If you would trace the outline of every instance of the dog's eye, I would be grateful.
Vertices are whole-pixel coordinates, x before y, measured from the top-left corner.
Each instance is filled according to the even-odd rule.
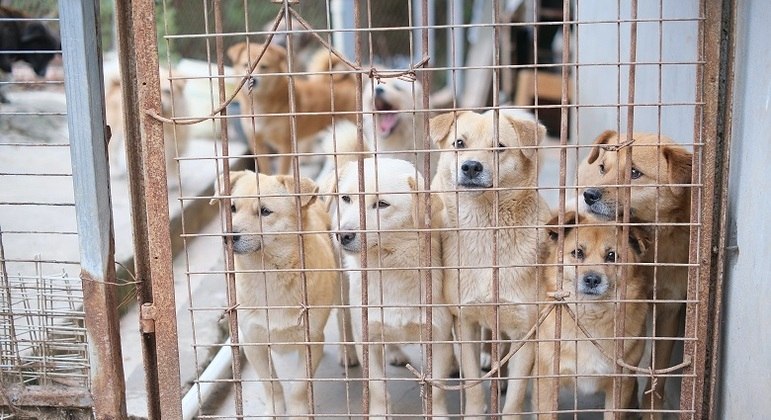
[[[453,143],[453,147],[457,149],[461,149],[466,148],[466,147],[465,143],[463,139],[456,139]]]
[[[637,179],[641,177],[643,175],[640,171],[633,167],[631,170],[631,179]]]
[[[600,164],[599,167],[599,171],[601,175],[604,175],[606,171],[605,172],[605,168],[604,164]]]
[[[572,251],[571,254],[575,259],[582,260],[584,259],[584,251],[581,249],[579,248]]]
[[[263,207],[260,208],[260,215],[263,216],[268,216],[274,212],[272,211],[267,208],[263,206]]]
[[[236,212],[236,208],[235,204],[231,204],[230,209],[232,213],[235,213]]]
[[[605,257],[605,262],[608,263],[614,263],[616,260],[616,253],[613,251],[609,251]]]
[[[262,65],[259,65],[260,70],[268,70],[268,65],[264,64],[260,64]]]
[[[373,208],[377,208],[382,209],[386,208],[390,206],[390,203],[387,202],[383,200],[380,200],[375,203],[374,202]]]
[[[342,195],[344,196],[341,196],[341,200],[346,203],[350,203],[351,201],[351,200],[350,196],[346,195]]]

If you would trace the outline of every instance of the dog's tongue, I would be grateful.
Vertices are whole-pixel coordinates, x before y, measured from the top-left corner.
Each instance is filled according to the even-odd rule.
[[[381,135],[390,135],[395,126],[398,121],[398,115],[395,113],[383,113],[378,116],[379,131]]]

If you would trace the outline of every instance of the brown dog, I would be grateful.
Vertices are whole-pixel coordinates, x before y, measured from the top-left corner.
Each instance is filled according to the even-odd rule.
[[[605,131],[595,141],[595,146],[587,158],[578,168],[578,183],[584,187],[583,198],[590,212],[604,218],[612,219],[622,212],[620,188],[611,186],[620,184],[618,179],[624,179],[617,171],[626,163],[627,153],[631,152],[632,164],[630,179],[631,215],[637,219],[656,224],[685,224],[680,226],[656,226],[655,251],[647,256],[646,261],[662,264],[656,268],[655,280],[653,269],[648,269],[648,277],[654,285],[654,298],[663,302],[655,304],[652,312],[654,317],[654,336],[659,337],[676,337],[684,311],[682,303],[666,301],[681,301],[687,297],[688,267],[670,264],[687,264],[689,255],[689,228],[687,224],[690,218],[692,154],[667,137],[645,133],[636,133],[632,144],[617,151],[608,150],[607,146],[624,143],[627,139],[613,131]],[[674,340],[655,340],[652,365],[654,369],[663,369],[670,366]],[[665,384],[664,378],[659,378],[652,392],[645,393],[643,408],[662,409]],[[650,381],[645,391],[651,391]]]
[[[277,173],[288,174],[290,170],[292,148],[291,121],[290,112],[296,113],[296,129],[295,136],[298,142],[311,139],[331,124],[334,112],[349,112],[355,110],[355,78],[350,74],[329,74],[304,77],[293,77],[294,97],[290,98],[287,56],[286,50],[278,45],[270,44],[251,76],[250,80],[237,95],[242,114],[255,116],[241,120],[253,152],[258,155],[257,164],[262,173],[273,173],[267,154],[272,151],[280,154]],[[248,71],[257,59],[264,45],[255,43],[239,43],[230,47],[227,53],[238,73]],[[339,71],[342,62],[327,51],[321,51],[308,71]],[[290,99],[294,104],[294,111],[290,107]]]
[[[644,352],[645,343],[644,339],[634,339],[644,335],[648,304],[644,302],[648,296],[650,285],[641,266],[635,264],[641,261],[650,243],[649,232],[638,226],[629,226],[628,238],[623,237],[621,227],[614,224],[598,225],[596,221],[577,216],[573,211],[565,215],[565,228],[563,247],[563,281],[558,274],[558,217],[551,220],[547,229],[550,239],[545,241],[541,272],[546,292],[563,290],[569,294],[568,301],[552,310],[538,329],[539,347],[534,375],[538,377],[533,398],[533,407],[544,413],[557,409],[558,394],[554,382],[559,380],[561,386],[575,386],[578,391],[584,393],[605,392],[605,409],[627,409],[634,406],[633,402],[636,379],[624,368],[621,383],[620,405],[616,406],[613,392],[615,365],[607,356],[615,357],[616,324],[623,316],[623,359],[628,365],[637,366]],[[627,266],[625,277],[621,278],[621,266],[614,264],[621,259],[623,242],[627,242],[625,263],[633,264]],[[555,339],[561,339],[559,351],[559,371],[555,372]],[[623,313],[618,312],[617,301],[622,298],[628,301]],[[561,311],[561,333],[557,336],[557,315]],[[614,412],[607,411],[604,418],[614,419]],[[566,311],[572,309],[578,323]],[[550,418],[551,414],[541,414],[545,418]],[[582,326],[589,336],[582,331]]]

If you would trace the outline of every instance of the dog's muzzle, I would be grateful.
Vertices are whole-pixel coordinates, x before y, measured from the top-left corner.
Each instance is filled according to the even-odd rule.
[[[607,281],[605,281],[602,274],[591,271],[584,274],[578,285],[578,292],[591,296],[598,296],[603,295],[607,291],[608,287]]]
[[[472,188],[488,188],[492,186],[492,180],[488,171],[485,171],[484,165],[481,162],[473,160],[467,160],[462,163],[460,167],[460,175],[458,178],[458,185],[460,186]]]
[[[261,249],[262,241],[255,235],[243,235],[238,232],[233,232],[233,234],[229,236],[231,238],[233,246],[233,252],[236,254],[246,254],[258,251]],[[223,240],[226,244],[228,236],[224,236]]]
[[[352,252],[358,252],[360,249],[359,243],[358,236],[355,232],[342,232],[337,234],[337,238],[341,245],[344,250]]]

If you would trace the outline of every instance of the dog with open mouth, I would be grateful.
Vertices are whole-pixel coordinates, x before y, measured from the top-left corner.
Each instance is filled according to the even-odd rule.
[[[588,212],[604,219],[619,219],[622,212],[621,194],[625,188],[629,190],[631,216],[655,227],[655,251],[648,254],[645,262],[658,264],[656,270],[649,266],[646,275],[652,285],[655,300],[652,311],[655,321],[653,335],[658,338],[653,344],[655,357],[652,361],[653,369],[665,369],[671,366],[673,349],[680,325],[684,322],[685,305],[681,303],[687,296],[690,231],[691,186],[693,154],[668,137],[654,133],[633,133],[633,142],[613,131],[607,131],[598,136],[590,153],[578,169],[578,183],[584,188],[582,192],[583,202]],[[662,376],[655,381],[649,380],[643,400],[643,408],[655,410],[652,417],[659,419],[664,415],[659,411],[663,407],[666,381]],[[630,153],[632,164],[628,176],[630,183],[625,185],[621,171]]]
[[[626,364],[637,367],[642,357],[645,345],[644,335],[648,306],[649,282],[640,263],[650,248],[650,232],[644,227],[633,225],[628,228],[628,237],[623,237],[623,227],[615,223],[602,222],[569,211],[564,218],[562,277],[558,273],[559,230],[558,217],[554,217],[547,225],[548,238],[543,243],[540,271],[544,286],[542,300],[548,300],[547,292],[563,292],[568,298],[551,310],[537,330],[538,344],[537,361],[533,374],[537,378],[533,393],[533,407],[539,411],[539,418],[551,418],[558,405],[557,380],[563,389],[576,390],[582,394],[605,393],[605,419],[614,419],[613,410],[634,408],[636,377],[627,369],[622,369],[621,384],[618,406],[614,393],[614,376],[617,366],[605,355],[615,355],[617,323],[623,322],[623,359]],[[559,339],[559,370],[555,371],[556,339]],[[622,298],[625,302],[623,312],[619,311],[618,302]],[[621,255],[626,268],[622,278]],[[559,335],[557,317],[561,311]],[[576,318],[568,313],[569,308]]]

